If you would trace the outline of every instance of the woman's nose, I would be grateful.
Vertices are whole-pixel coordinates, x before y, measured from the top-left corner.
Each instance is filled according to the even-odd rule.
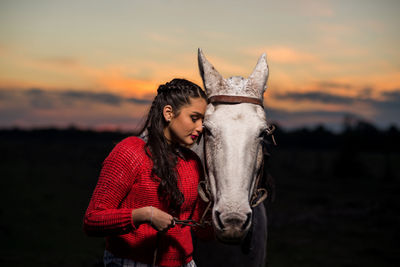
[[[202,120],[198,120],[197,124],[196,122],[196,126],[195,130],[200,133],[203,131],[203,124]]]

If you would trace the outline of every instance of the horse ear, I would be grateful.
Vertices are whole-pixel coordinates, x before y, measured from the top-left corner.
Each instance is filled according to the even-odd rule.
[[[209,97],[213,95],[217,94],[216,90],[221,90],[221,89],[226,87],[226,83],[224,79],[214,67],[205,57],[202,52],[201,48],[199,48],[198,51],[198,62],[200,74],[202,78],[206,92],[208,96]]]
[[[261,98],[266,89],[266,84],[268,79],[269,73],[269,71],[265,53],[260,56],[260,57],[251,75],[249,76],[248,80],[250,83],[251,88],[252,86],[252,90],[256,90],[260,94]]]

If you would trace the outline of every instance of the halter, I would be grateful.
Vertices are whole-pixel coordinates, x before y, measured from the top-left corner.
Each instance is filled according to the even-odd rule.
[[[210,97],[207,102],[209,103],[220,104],[233,104],[248,103],[255,104],[259,105],[264,108],[262,100],[256,98],[241,96],[221,95],[217,95]]]

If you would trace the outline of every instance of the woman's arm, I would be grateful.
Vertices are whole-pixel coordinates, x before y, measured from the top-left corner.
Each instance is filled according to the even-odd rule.
[[[104,162],[97,184],[84,217],[84,223],[83,228],[87,235],[92,236],[97,236],[118,235],[127,233],[137,228],[144,223],[150,223],[156,230],[161,231],[165,230],[172,226],[173,220],[172,216],[154,207],[144,207],[136,209],[130,208],[119,208],[121,202],[130,191],[133,183],[136,177],[140,172],[140,164],[143,159],[139,157],[136,148],[124,140],[116,146]]]
[[[133,222],[132,214],[133,208],[119,208],[121,201],[124,199],[131,189],[133,182],[140,171],[140,163],[137,157],[137,149],[125,139],[116,146],[103,163],[102,169],[95,189],[84,217],[84,223],[83,227],[85,232],[91,236],[104,236],[116,234],[124,234],[136,228],[139,224]]]
[[[155,207],[151,206],[147,206],[147,207],[140,208],[132,210],[132,219],[136,227],[143,223],[149,223],[152,227],[158,231],[165,231],[172,227],[174,225],[173,221],[173,217],[169,214]]]

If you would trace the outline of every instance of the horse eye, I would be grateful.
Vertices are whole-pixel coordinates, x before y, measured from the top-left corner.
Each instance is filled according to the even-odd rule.
[[[264,129],[260,132],[259,137],[260,138],[264,138],[267,133],[265,129]]]

